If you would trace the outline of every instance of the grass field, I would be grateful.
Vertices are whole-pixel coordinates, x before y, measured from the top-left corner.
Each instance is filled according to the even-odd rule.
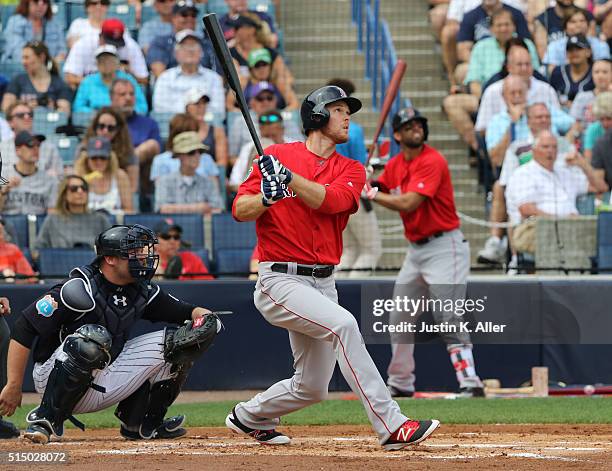
[[[402,400],[398,401],[404,413],[412,418],[436,418],[447,424],[496,424],[539,423],[608,424],[612,423],[612,397],[582,397],[527,398],[515,399],[460,399]],[[291,414],[282,419],[285,425],[302,425],[367,424],[368,421],[361,403],[354,400],[329,400]],[[167,415],[186,414],[188,426],[223,426],[226,415],[236,403],[235,400],[174,405]],[[77,416],[90,428],[100,428],[117,427],[119,423],[113,414],[114,407],[103,411]],[[25,416],[35,405],[23,405],[11,419],[18,427],[25,427]]]

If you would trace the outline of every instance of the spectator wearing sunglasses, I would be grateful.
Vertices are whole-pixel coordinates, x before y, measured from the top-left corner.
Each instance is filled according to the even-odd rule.
[[[22,214],[33,214],[37,215],[46,214],[48,209],[53,207],[55,203],[59,177],[52,176],[39,167],[39,153],[41,144],[46,138],[41,135],[33,135],[28,131],[23,130],[16,134],[14,142],[17,161],[14,165],[3,167],[2,176],[8,180],[8,184],[0,187],[0,209],[3,214],[11,215]]]
[[[162,213],[192,213],[207,214],[219,212],[224,208],[218,186],[210,179],[197,174],[201,152],[208,150],[201,142],[197,132],[192,131],[179,134],[173,138],[172,145],[173,157],[180,160],[179,172],[161,176],[156,182],[155,195],[155,211]]]
[[[219,72],[222,70],[217,61],[210,40],[204,37],[198,29],[200,26],[196,22],[198,11],[194,4],[191,0],[178,0],[173,7],[172,12],[172,24],[173,28],[171,32],[167,34],[163,34],[159,33],[151,43],[147,52],[147,63],[152,72],[155,77],[159,77],[162,73],[168,69],[176,67],[180,61],[175,54],[176,45],[180,43],[180,39],[185,37],[178,34],[182,32],[189,31],[191,36],[195,36],[201,47],[199,62],[202,67]]]
[[[154,228],[156,234],[158,239],[158,244],[155,245],[155,250],[159,257],[159,263],[156,272],[156,278],[166,278],[184,280],[194,279],[203,280],[209,280],[213,279],[203,262],[198,255],[193,252],[186,250],[180,250],[184,247],[189,247],[188,243],[182,240],[182,235],[183,231],[181,226],[175,223],[171,218],[159,222]]]
[[[185,111],[184,95],[192,88],[205,87],[210,100],[209,110],[214,113],[222,119],[225,117],[225,93],[222,77],[214,71],[202,65],[201,60],[203,53],[201,40],[193,30],[184,30],[176,34],[175,56],[178,62],[177,66],[164,71],[156,80],[153,95],[153,108],[155,112],[180,113]]]
[[[22,62],[25,72],[13,77],[2,100],[2,110],[6,111],[10,105],[19,100],[29,104],[33,108],[39,106],[52,110],[57,110],[69,114],[71,110],[71,104],[73,93],[60,77],[57,65],[51,56],[45,44],[39,41],[34,41],[24,45],[22,56]]]
[[[87,18],[75,18],[70,25],[66,35],[67,47],[71,48],[74,43],[81,38],[87,36],[98,36],[101,31],[101,26],[106,18],[110,4],[110,0],[85,0],[85,7]]]
[[[157,15],[144,23],[139,31],[138,38],[138,42],[145,54],[147,53],[151,43],[158,36],[167,36],[173,34],[173,25],[172,21],[173,15],[173,10],[176,0],[155,0],[153,6],[157,14]]]
[[[6,109],[6,113],[7,119],[14,136],[23,131],[33,132],[33,112],[31,107],[27,104],[20,101],[16,101]],[[41,143],[39,153],[39,157],[37,167],[52,177],[59,177],[63,175],[63,163],[58,150],[54,143],[47,141]],[[6,169],[12,167],[17,163],[18,159],[16,152],[16,146],[13,138],[0,142],[0,154],[2,157],[2,175],[5,175]]]
[[[106,137],[94,137],[88,140],[86,149],[75,163],[75,173],[88,182],[89,188],[88,208],[92,211],[103,210],[111,214],[121,212],[129,213],[133,212],[132,198],[129,179],[125,171],[120,168],[116,154],[112,149],[111,141]]]
[[[144,93],[133,76],[125,72],[120,69],[120,62],[117,48],[112,45],[104,45],[97,48],[95,53],[97,68],[97,72],[89,75],[82,80],[77,90],[73,105],[73,112],[91,112],[106,106],[111,106],[111,101],[110,90],[113,82],[118,79],[123,79],[128,80],[134,85],[136,96],[135,110],[141,114],[148,114],[148,107]]]
[[[135,154],[128,128],[125,118],[122,112],[112,107],[103,107],[96,113],[87,130],[82,145],[78,147],[75,155],[78,158],[86,147],[89,140],[95,137],[103,137],[110,140],[113,151],[119,163],[119,167],[127,173],[129,179],[132,192],[138,191],[139,175],[139,161]]]
[[[66,45],[64,36],[63,25],[53,17],[50,0],[20,0],[14,15],[10,17],[3,32],[5,43],[2,56],[2,62],[20,62],[23,48],[26,43],[36,40],[44,42],[47,46],[52,57],[58,61],[63,60],[66,54]]]
[[[245,96],[249,106],[258,135],[260,135],[258,121],[259,116],[267,112],[277,110],[278,102],[277,96],[274,92],[274,87],[268,82],[259,82],[256,86],[252,87]],[[229,147],[230,163],[234,163],[238,157],[239,153],[243,146],[251,142],[250,134],[246,125],[243,119],[235,119],[231,121],[228,133],[228,143]],[[284,124],[285,134],[291,141],[298,141],[303,140],[302,134],[295,121],[291,120],[287,120]]]
[[[55,212],[47,216],[34,243],[34,248],[38,250],[45,248],[67,248],[84,247],[93,248],[96,236],[110,226],[109,219],[101,212],[93,212],[89,210],[88,205],[89,186],[86,180],[78,175],[73,174],[65,177],[59,186],[57,199],[55,207]]]

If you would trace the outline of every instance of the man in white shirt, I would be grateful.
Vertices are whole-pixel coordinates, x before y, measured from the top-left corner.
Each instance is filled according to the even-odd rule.
[[[183,113],[185,109],[185,95],[188,90],[204,86],[210,99],[209,110],[221,118],[225,117],[225,96],[222,77],[215,72],[200,65],[203,52],[200,39],[193,30],[182,30],[176,34],[175,56],[179,65],[162,72],[156,81],[153,96],[153,112]]]
[[[95,52],[98,47],[107,44],[115,46],[118,50],[120,62],[127,63],[127,72],[131,73],[141,83],[146,84],[149,76],[144,56],[138,44],[126,33],[124,24],[116,18],[109,18],[102,23],[100,36],[86,36],[78,40],[70,50],[63,69],[65,82],[73,88],[77,88],[84,76],[93,73],[97,72]]]

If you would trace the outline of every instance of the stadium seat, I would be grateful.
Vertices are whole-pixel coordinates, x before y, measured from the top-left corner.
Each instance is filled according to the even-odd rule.
[[[141,16],[141,20],[142,24],[143,24],[152,19],[158,16],[158,15],[153,6],[144,4],[142,6]]]
[[[612,273],[612,212],[600,212],[598,216],[597,233],[597,253],[595,259],[598,269],[598,273]]]
[[[593,215],[595,212],[595,195],[591,193],[586,194],[578,195],[576,199],[576,207],[580,215]]]
[[[0,65],[0,74],[4,75],[7,79],[11,79],[15,76],[19,74],[24,73],[25,71],[21,62],[2,62]]]
[[[23,248],[29,247],[29,240],[28,217],[25,215],[3,215],[4,220],[11,224],[14,229],[15,237],[16,235],[17,239],[12,242]]]
[[[47,215],[45,214],[41,215],[36,216],[36,234],[38,235],[45,220]]]
[[[76,112],[72,114],[72,124],[76,126],[82,126],[86,128],[88,127],[95,114],[94,112]]]
[[[48,248],[39,250],[38,268],[42,276],[62,278],[68,276],[68,274],[73,268],[91,263],[95,256],[95,252],[91,249],[50,249]]]
[[[251,256],[257,241],[254,222],[247,222],[239,223],[235,221],[230,213],[212,215],[212,243],[215,266],[215,272],[221,274],[229,274],[248,273],[249,269]]]
[[[221,16],[227,14],[228,10],[227,4],[226,4],[224,0],[209,0],[208,3],[208,10],[210,13],[214,13],[218,15],[216,16]]]
[[[208,250],[204,248],[199,249],[192,250],[203,262],[209,271],[210,269],[210,265],[209,254]]]
[[[55,134],[58,127],[67,125],[68,120],[68,116],[62,112],[52,111],[46,108],[38,107],[34,109],[33,132],[49,136]]]
[[[68,166],[73,164],[75,159],[74,158],[76,149],[80,142],[79,138],[74,136],[65,136],[57,135],[52,138],[58,149],[63,162],[64,166]]]
[[[156,224],[165,219],[170,219],[176,224],[181,226],[183,230],[182,236],[183,240],[190,243],[193,250],[204,248],[204,229],[203,218],[201,214],[170,214],[148,213],[143,213],[139,214],[124,215],[124,224],[128,225],[135,224],[141,224],[154,230]]]
[[[160,130],[160,134],[163,140],[167,140],[169,133],[169,123],[175,113],[169,113],[151,112],[150,117],[155,120],[158,124]]]
[[[15,10],[17,6],[17,4],[14,4],[10,5],[4,5],[0,6],[0,15],[2,23],[2,29],[4,30],[9,19],[14,13]]]

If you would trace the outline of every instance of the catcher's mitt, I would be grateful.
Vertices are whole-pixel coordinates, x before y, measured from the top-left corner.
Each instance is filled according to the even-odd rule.
[[[198,356],[209,348],[221,327],[221,323],[215,314],[211,313],[203,317],[190,321],[186,321],[184,325],[175,330],[168,330],[166,334],[164,352],[164,356],[167,362],[177,364],[193,362]]]

